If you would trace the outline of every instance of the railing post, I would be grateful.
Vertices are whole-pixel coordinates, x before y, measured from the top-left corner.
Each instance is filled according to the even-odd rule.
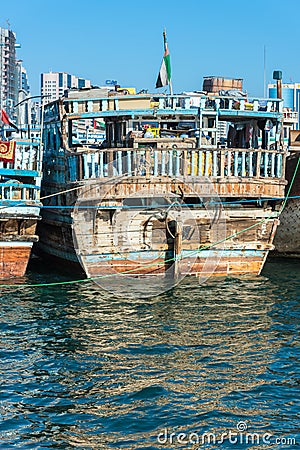
[[[118,156],[118,175],[122,175],[123,174],[122,163],[122,151],[119,151],[117,152]]]
[[[257,157],[256,162],[256,177],[259,178],[260,178],[261,174],[261,152],[259,151],[256,152]]]
[[[279,154],[278,152],[277,157],[277,178],[281,178],[282,176],[283,171],[282,168],[283,170],[282,163],[282,154]]]
[[[158,176],[158,151],[156,150],[154,150],[154,176]]]
[[[103,167],[104,160],[103,155],[104,157],[103,152],[104,151],[100,151],[99,154],[99,177],[102,178],[104,177],[104,165]]]
[[[227,156],[227,176],[231,176],[231,162],[232,152],[229,150],[228,149]]]
[[[253,152],[249,152],[249,177],[253,177]]]
[[[100,107],[101,109],[99,110],[103,111],[107,111],[108,107],[108,101],[106,100],[102,100],[102,103]]]
[[[179,152],[180,151],[176,150],[176,156],[175,171],[175,175],[178,176],[180,175],[180,163]]]
[[[217,160],[218,153],[217,151],[213,151],[213,172],[212,174],[215,178],[218,174],[218,158]]]
[[[202,171],[203,165],[203,152],[201,149],[198,153],[198,176],[203,176],[203,169]]]
[[[161,175],[164,176],[166,175],[165,170],[165,151],[166,150],[162,149],[161,156]]]
[[[131,155],[131,150],[128,150],[127,153],[127,169],[128,175],[131,175],[132,173]]]
[[[113,151],[109,150],[111,151],[108,151],[108,177],[112,177],[114,176],[113,163]]]
[[[221,149],[220,152],[220,176],[223,177],[224,177],[225,171],[225,154],[224,150]]]
[[[147,147],[145,153],[146,169],[146,176],[149,176],[150,174],[151,161],[150,158],[150,149],[148,148]]]
[[[238,177],[238,156],[239,152],[237,151],[235,151],[234,154],[234,176],[237,177]]]
[[[138,169],[139,165],[138,163],[140,156],[140,151],[139,153],[137,149],[135,149],[132,154],[133,156],[132,160],[133,162],[132,173],[135,177],[136,176],[138,175]]]
[[[191,152],[191,176],[194,176],[195,172],[195,152],[193,149]]]
[[[268,157],[269,155],[267,151],[265,151],[264,154],[264,175],[267,179],[268,175]]]
[[[245,177],[246,175],[246,153],[244,150],[242,153],[242,177]]]
[[[89,177],[89,168],[87,158],[88,155],[87,154],[83,154],[84,170],[84,179],[88,179]]]
[[[95,163],[95,155],[93,152],[91,155],[91,178],[96,178]],[[72,168],[72,160],[70,161],[71,165],[71,170]]]
[[[169,176],[172,176],[173,174],[173,154],[172,156],[173,151],[171,150],[169,150],[169,174],[168,172]]]
[[[188,174],[188,160],[187,155],[188,157],[188,152],[189,151],[185,150],[183,152],[183,176],[187,176]]]
[[[273,153],[271,155],[271,177],[274,178],[275,176],[275,155],[277,154]]]
[[[209,177],[209,158],[211,154],[210,151],[206,151],[205,154],[205,176]]]

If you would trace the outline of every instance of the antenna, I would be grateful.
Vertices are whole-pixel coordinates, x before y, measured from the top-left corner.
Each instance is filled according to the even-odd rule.
[[[266,45],[264,45],[264,92],[263,90],[264,94],[264,98],[266,98],[267,95],[266,90]]]

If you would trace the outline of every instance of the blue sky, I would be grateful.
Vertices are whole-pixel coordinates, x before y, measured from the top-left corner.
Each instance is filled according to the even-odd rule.
[[[115,79],[123,86],[134,86],[140,89],[148,89],[153,92],[163,53],[162,31],[166,26],[170,52],[174,92],[201,89],[203,76],[214,75],[244,78],[244,86],[250,94],[263,96],[264,45],[266,49],[267,81],[272,81],[273,69],[283,70],[284,81],[300,81],[300,35],[299,30],[300,0],[213,0],[209,1],[195,0],[168,0],[152,2],[131,0],[126,1],[116,0],[48,0],[15,0],[1,4],[0,25],[6,27],[8,18],[12,30],[16,32],[18,42],[23,46],[18,51],[18,58],[22,59],[28,71],[32,94],[39,94],[40,72],[65,71],[91,80],[94,85],[103,85],[106,79]]]

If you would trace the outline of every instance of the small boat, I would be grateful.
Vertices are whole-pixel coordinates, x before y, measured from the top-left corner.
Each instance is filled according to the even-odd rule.
[[[33,244],[38,240],[36,233],[36,228],[37,222],[40,218],[40,209],[41,205],[40,200],[41,170],[41,147],[39,143],[16,138],[16,140],[0,141],[0,279],[6,279],[16,277],[22,277],[25,273]]]
[[[39,230],[39,250],[60,262],[64,267],[81,266],[87,276],[112,283],[113,277],[146,278],[160,277],[174,280],[189,275],[206,277],[260,273],[269,251],[273,249],[273,241],[278,223],[278,210],[283,198],[286,182],[284,177],[286,153],[280,145],[279,134],[282,118],[282,101],[277,99],[247,98],[239,92],[190,93],[177,95],[143,93],[132,95],[122,92],[104,92],[100,89],[71,90],[64,98],[45,106],[44,127],[44,158],[42,194],[45,198]],[[105,141],[100,145],[85,143],[80,145],[74,137],[79,123],[88,123],[100,117],[105,123],[106,131]]]

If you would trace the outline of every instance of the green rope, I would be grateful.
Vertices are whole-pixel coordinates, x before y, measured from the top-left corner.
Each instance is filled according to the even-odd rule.
[[[65,281],[48,283],[22,284],[15,285],[7,284],[0,284],[0,288],[13,288],[36,287],[46,287],[55,286],[76,284],[99,280],[112,277],[129,274],[133,272],[136,272],[137,268],[126,271],[93,277],[82,279]],[[199,248],[189,254],[188,257],[195,254],[196,255],[199,251],[203,251],[216,246],[251,229],[252,229],[272,218],[274,218],[274,213],[262,219],[258,222],[237,232],[230,235],[225,238],[215,242]],[[291,190],[296,177],[297,172],[300,164],[300,155],[286,196],[279,212],[275,213],[275,217],[279,217],[282,213],[285,207]],[[143,268],[149,268],[154,267],[160,264],[165,264],[166,262],[170,262],[174,261],[174,257],[161,263],[150,264],[148,265],[143,265]],[[179,260],[184,259],[184,257],[180,256],[175,260]]]

